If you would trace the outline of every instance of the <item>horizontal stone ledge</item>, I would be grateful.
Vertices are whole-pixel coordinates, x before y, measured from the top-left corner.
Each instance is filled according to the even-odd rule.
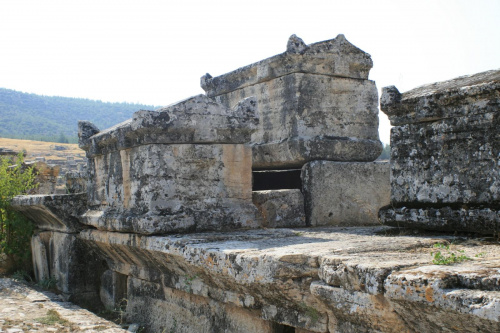
[[[423,233],[410,236],[391,236],[395,229],[381,226],[376,227],[276,229],[254,230],[242,232],[213,232],[184,235],[149,236],[92,230],[81,231],[79,238],[92,247],[105,258],[111,270],[132,278],[146,287],[152,283],[159,290],[174,290],[188,298],[191,293],[202,300],[219,302],[258,312],[263,319],[315,332],[326,332],[332,328],[329,323],[334,322],[341,326],[354,324],[385,332],[391,332],[390,326],[397,321],[407,330],[411,331],[418,327],[418,323],[407,324],[403,318],[412,313],[406,309],[431,307],[444,315],[432,321],[446,328],[452,327],[444,318],[452,316],[462,325],[492,327],[498,324],[491,316],[499,310],[476,304],[474,308],[455,307],[451,304],[472,302],[470,295],[486,295],[491,305],[498,301],[498,257],[500,253],[496,245],[465,242],[452,246],[452,250],[463,250],[472,260],[452,266],[438,266],[432,264],[433,243],[451,243],[456,237]],[[424,289],[415,290],[422,295],[414,299],[414,295],[397,292],[397,286],[404,281],[399,276],[411,276],[416,268],[428,273],[426,279],[435,285],[435,297],[442,294],[459,296],[448,303],[426,301]],[[151,293],[144,297],[162,305],[162,296]],[[482,257],[475,257],[480,252]]]
[[[290,168],[295,167],[300,168],[309,161],[319,160],[323,160],[347,162],[370,162],[375,160],[379,156],[382,151],[382,143],[378,140],[362,139],[345,137],[323,136],[317,136],[313,137],[293,137],[283,141],[260,144],[256,144],[252,145],[253,166],[254,169]]]
[[[153,235],[211,231],[226,231],[240,229],[254,229],[261,226],[261,221],[256,208],[252,203],[241,200],[226,199],[226,208],[216,204],[205,204],[202,209],[195,209],[185,206],[181,211],[165,213],[159,212],[151,212],[144,214],[136,214],[133,209],[129,210],[125,209],[91,209],[86,211],[81,218],[82,223],[101,230],[136,233],[146,235]]]
[[[26,195],[13,197],[12,206],[15,210],[20,212],[31,220],[39,229],[44,230],[57,231],[69,233],[75,233],[87,227],[79,222],[80,215],[84,213],[87,208],[87,193],[78,193],[76,194],[37,195]]]
[[[455,208],[449,207],[433,208],[429,207],[415,208],[400,207],[398,208],[384,208],[379,211],[379,218],[383,224],[396,227],[453,232],[467,232],[491,235],[499,232],[500,228],[500,211],[495,208]]]

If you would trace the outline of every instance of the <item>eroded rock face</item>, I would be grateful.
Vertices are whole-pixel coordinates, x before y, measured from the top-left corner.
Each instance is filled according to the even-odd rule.
[[[259,106],[260,120],[259,129],[252,135],[254,168],[281,168],[300,167],[308,161],[317,160],[358,161],[373,161],[379,156],[382,147],[378,135],[378,125],[377,90],[374,82],[367,79],[372,63],[370,56],[350,43],[341,35],[334,39],[309,45],[305,45],[301,39],[294,35],[288,41],[287,52],[261,61],[215,78],[206,75],[202,79],[202,87],[208,96],[228,107],[234,105],[243,97],[255,96]]]
[[[394,87],[385,88],[381,101],[382,111],[387,113],[394,127],[391,133],[391,202],[394,208],[381,212],[382,221],[387,224],[454,231],[469,231],[483,233],[493,233],[499,229],[500,177],[498,161],[500,154],[500,138],[498,134],[500,123],[500,71],[496,70],[423,86],[402,94]],[[488,213],[484,209],[489,209],[493,213]]]
[[[96,306],[100,303],[94,301],[98,298],[99,283],[101,274],[104,272],[105,268],[102,261],[95,254],[88,250],[87,246],[75,234],[51,231],[41,231],[32,236],[32,243],[33,260],[35,275],[37,281],[46,281],[52,278],[56,283],[57,289],[62,292],[66,299],[79,303],[90,304],[93,302]]]

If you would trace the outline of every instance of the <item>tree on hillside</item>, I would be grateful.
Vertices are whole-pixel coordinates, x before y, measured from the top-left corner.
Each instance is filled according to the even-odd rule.
[[[57,142],[62,143],[67,143],[69,142],[67,137],[61,132],[60,134]]]
[[[23,167],[24,158],[22,152],[17,156],[16,161],[10,157],[4,157],[0,158],[0,253],[6,254],[10,261],[16,263],[17,268],[25,267],[30,261],[31,250],[30,249],[30,240],[33,230],[32,223],[22,215],[12,209],[11,205],[11,201],[14,196],[25,193],[29,190],[35,187],[35,175],[32,168]]]

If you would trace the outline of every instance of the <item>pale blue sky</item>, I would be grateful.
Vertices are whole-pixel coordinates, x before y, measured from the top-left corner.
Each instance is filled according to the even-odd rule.
[[[500,68],[500,0],[448,1],[387,1],[324,1],[314,0],[260,1],[182,1],[175,2],[145,0],[141,1],[1,0],[0,8],[0,87],[40,94],[163,105],[203,92],[199,86],[199,79],[206,71],[215,76],[285,51],[288,36],[297,33],[307,44],[333,38],[341,32],[352,43],[372,55],[375,64],[369,79],[375,80],[379,89],[388,85],[396,85],[402,92],[423,84],[487,70]],[[381,117],[381,140],[389,143],[389,125],[386,118]]]

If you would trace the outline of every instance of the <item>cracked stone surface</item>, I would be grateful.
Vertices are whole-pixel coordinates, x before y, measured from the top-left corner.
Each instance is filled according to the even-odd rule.
[[[145,304],[161,304],[166,314],[171,305],[176,308],[184,304],[184,310],[194,314],[200,309],[190,307],[188,300],[199,302],[214,302],[207,313],[218,313],[221,306],[235,306],[250,312],[244,312],[253,320],[260,318],[314,332],[380,331],[384,332],[427,331],[439,326],[443,332],[451,332],[458,327],[463,332],[496,332],[500,326],[500,270],[500,248],[497,242],[482,240],[468,240],[438,234],[392,235],[396,230],[384,227],[332,228],[306,229],[275,229],[168,236],[148,236],[87,230],[80,234],[81,239],[91,244],[105,257],[111,270],[129,276],[129,310],[133,312]],[[432,264],[435,243],[450,244],[450,251],[466,255],[471,259],[448,267]],[[421,323],[415,319],[418,314],[434,312],[427,323]],[[135,312],[134,321],[150,318],[148,314]],[[164,293],[173,294],[174,304]]]

